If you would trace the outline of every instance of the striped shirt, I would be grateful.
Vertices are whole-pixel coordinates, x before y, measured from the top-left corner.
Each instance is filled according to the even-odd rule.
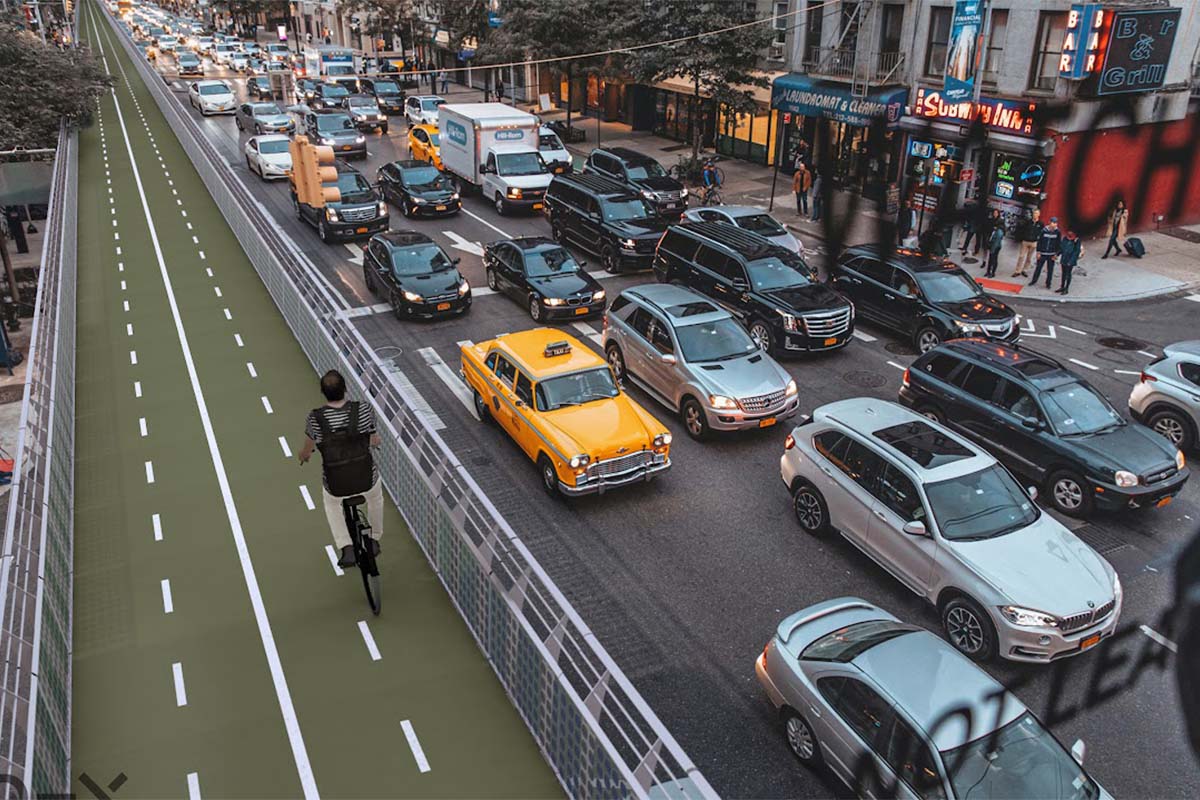
[[[306,421],[305,434],[319,447],[322,441],[322,430],[316,415],[321,414],[329,428],[335,431],[347,429],[351,425],[350,412],[351,407],[348,400],[340,408],[327,405],[310,411]],[[377,432],[374,411],[368,403],[360,402],[358,406],[359,412],[356,423],[358,432],[364,435],[373,435]],[[372,485],[379,479],[378,468],[372,458]],[[323,470],[323,485],[328,491],[328,482]]]

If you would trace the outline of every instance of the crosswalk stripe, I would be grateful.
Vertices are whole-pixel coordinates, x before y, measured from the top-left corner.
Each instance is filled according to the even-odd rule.
[[[877,341],[876,337],[870,335],[862,332],[856,329],[852,333],[853,337],[867,343]]]
[[[571,323],[573,327],[597,345],[602,345],[602,337],[600,332],[587,322],[578,321]]]

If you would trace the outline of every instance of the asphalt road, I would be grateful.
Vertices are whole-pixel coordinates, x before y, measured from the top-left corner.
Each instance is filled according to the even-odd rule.
[[[458,218],[410,223],[395,213],[392,228],[413,227],[430,234],[454,256],[477,292],[474,307],[465,318],[435,323],[398,322],[366,293],[354,247],[324,245],[292,212],[285,183],[266,185],[247,172],[246,181],[345,299],[362,331],[383,357],[392,358],[446,439],[718,791],[730,797],[825,797],[840,789],[795,764],[784,744],[779,723],[755,681],[752,663],[780,618],[799,608],[840,594],[860,595],[908,620],[938,631],[937,614],[848,544],[836,538],[819,542],[799,532],[778,472],[785,427],[693,443],[670,412],[633,388],[634,395],[673,430],[673,469],[657,482],[567,504],[544,495],[534,468],[500,430],[476,421],[457,382],[458,344],[533,326],[526,312],[505,297],[487,296],[481,261],[470,246],[508,235],[550,234],[548,225],[539,217],[501,217],[479,198],[468,198]],[[1118,797],[1200,797],[1200,767],[1186,746],[1172,674],[1125,665],[1117,674],[1138,679],[1107,702],[1088,705],[1080,699],[1108,660],[1135,659],[1153,643],[1138,625],[1156,630],[1170,591],[1171,556],[1200,521],[1200,490],[1194,480],[1172,504],[1160,510],[1115,515],[1086,524],[1063,520],[1116,566],[1126,591],[1123,624],[1132,634],[1064,663],[1064,680],[1053,688],[1049,669],[994,663],[989,669],[1043,716],[1051,701],[1079,707],[1079,713],[1053,727],[1065,746],[1082,737],[1088,745],[1087,768]],[[1010,301],[1023,316],[1024,342],[1074,365],[1121,410],[1143,364],[1163,346],[1200,331],[1200,303],[1178,296],[1132,303],[1087,305]],[[862,335],[839,353],[784,361],[800,386],[803,410],[855,395],[894,399],[903,369],[915,357],[909,343],[864,324]],[[405,125],[396,117],[390,136],[371,135],[368,159],[358,167],[372,179],[378,166],[406,155]],[[235,166],[243,162],[240,137],[231,117],[213,117],[200,123]],[[651,275],[601,276],[612,298],[622,287],[653,280]],[[599,321],[564,327],[586,341],[594,341]]]

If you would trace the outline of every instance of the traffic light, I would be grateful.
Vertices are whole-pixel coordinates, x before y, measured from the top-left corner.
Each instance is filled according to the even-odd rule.
[[[311,144],[306,136],[296,135],[288,146],[292,161],[292,170],[289,177],[298,200],[307,205],[318,208],[322,207],[327,203],[337,202],[341,200],[340,192],[337,186],[338,174],[335,164],[335,156],[331,147]]]

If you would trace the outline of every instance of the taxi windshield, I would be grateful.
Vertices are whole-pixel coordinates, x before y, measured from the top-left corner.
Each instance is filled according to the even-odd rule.
[[[537,407],[539,411],[551,411],[566,407],[583,405],[590,402],[618,397],[619,391],[607,366],[545,379],[537,384],[536,391]]]

